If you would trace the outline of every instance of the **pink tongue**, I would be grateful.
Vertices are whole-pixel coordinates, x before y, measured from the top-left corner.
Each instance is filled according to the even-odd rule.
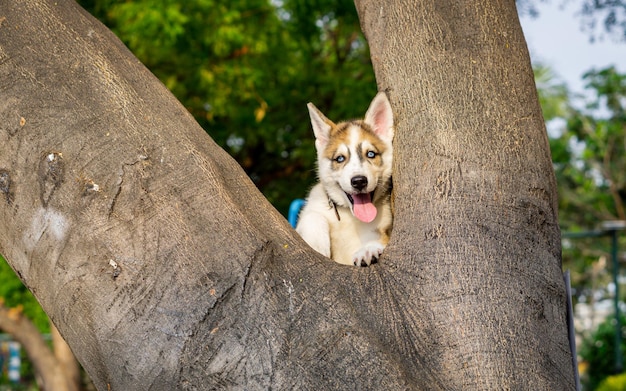
[[[368,223],[374,220],[377,214],[377,210],[371,201],[370,194],[353,194],[352,197],[354,202],[353,207],[353,212],[356,217],[363,222]]]

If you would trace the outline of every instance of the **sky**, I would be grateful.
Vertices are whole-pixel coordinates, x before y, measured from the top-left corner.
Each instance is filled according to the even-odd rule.
[[[572,93],[584,93],[584,82],[581,75],[593,68],[598,70],[614,64],[620,73],[626,73],[626,42],[619,43],[610,37],[605,37],[603,41],[590,42],[590,32],[581,30],[581,18],[575,14],[579,11],[580,1],[569,2],[564,8],[561,0],[551,0],[549,4],[543,3],[538,4],[539,17],[533,18],[526,16],[521,17],[522,26],[531,55],[532,63],[539,62],[550,67],[560,79],[566,83]]]

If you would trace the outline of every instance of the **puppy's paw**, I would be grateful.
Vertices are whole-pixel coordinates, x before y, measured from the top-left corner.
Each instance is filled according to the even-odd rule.
[[[369,242],[353,254],[353,264],[356,266],[368,266],[373,263],[376,263],[378,259],[386,246],[379,242]]]

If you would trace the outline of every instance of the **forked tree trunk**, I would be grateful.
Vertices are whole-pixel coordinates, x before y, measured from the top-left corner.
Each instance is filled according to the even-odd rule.
[[[108,30],[69,0],[0,0],[0,246],[0,250],[44,307],[100,390],[245,389],[529,389],[562,390],[574,388],[565,319],[565,295],[561,277],[554,177],[526,49],[513,2],[435,1],[431,2],[359,1],[358,8],[371,48],[380,88],[388,90],[397,120],[394,173],[396,220],[391,242],[380,263],[367,269],[337,265],[309,250],[227,154],[215,145],[187,112]]]

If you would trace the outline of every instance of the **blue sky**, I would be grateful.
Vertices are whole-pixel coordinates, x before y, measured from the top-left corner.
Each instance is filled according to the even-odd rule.
[[[584,90],[583,74],[592,68],[601,69],[610,65],[615,65],[619,72],[626,73],[626,42],[617,43],[611,37],[607,37],[602,41],[590,42],[590,32],[581,31],[581,19],[575,14],[579,12],[580,2],[568,2],[567,6],[562,7],[563,0],[553,0],[548,4],[539,2],[538,9],[540,14],[538,18],[522,17],[521,22],[533,62],[540,62],[549,66],[561,80],[565,81],[571,92],[580,93]]]

